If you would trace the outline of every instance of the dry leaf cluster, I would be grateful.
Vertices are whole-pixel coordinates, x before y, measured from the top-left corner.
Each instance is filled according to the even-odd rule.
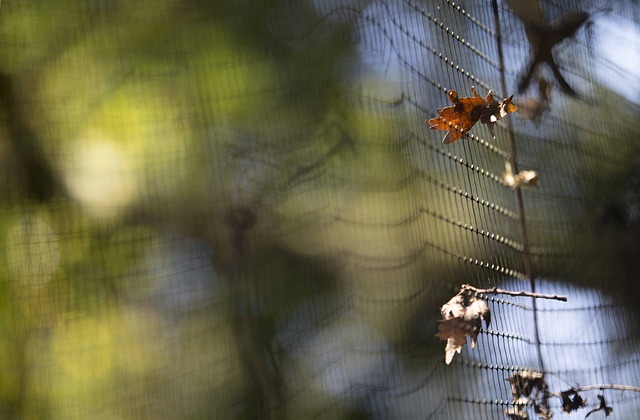
[[[546,384],[543,373],[529,370],[523,370],[514,373],[507,378],[511,385],[511,391],[515,406],[505,411],[505,414],[510,418],[515,420],[530,419],[526,410],[527,405],[533,405],[535,412],[541,420],[547,420],[553,418],[547,402],[549,393],[547,384]]]
[[[433,118],[425,121],[429,125],[432,130],[449,130],[443,139],[443,144],[450,144],[455,142],[468,132],[478,121],[492,128],[493,124],[508,114],[514,112],[519,108],[512,103],[513,95],[499,102],[494,98],[493,94],[490,90],[484,99],[477,92],[473,85],[471,88],[472,97],[465,97],[459,98],[456,90],[450,90],[447,95],[453,106],[437,109],[438,117]]]
[[[489,326],[491,318],[490,311],[485,301],[477,297],[475,293],[467,289],[463,288],[451,299],[441,307],[441,312],[443,319],[439,321],[439,330],[437,336],[442,340],[448,341],[445,348],[445,360],[447,364],[450,364],[455,354],[461,352],[462,348],[466,343],[466,337],[471,336],[471,348],[475,347],[482,320]]]
[[[576,411],[586,405],[586,400],[581,397],[575,389],[568,389],[570,390],[560,392],[560,396],[562,400],[562,411],[566,413],[571,413],[572,411]]]
[[[446,364],[450,364],[455,354],[461,352],[462,348],[466,343],[466,337],[470,335],[472,349],[476,344],[483,319],[488,327],[491,323],[491,313],[486,302],[477,295],[498,294],[504,294],[514,296],[528,296],[534,298],[568,301],[566,296],[545,294],[523,291],[511,291],[500,289],[496,287],[485,289],[477,288],[468,284],[463,284],[457,294],[441,307],[442,318],[439,322],[438,337],[442,340],[446,340],[445,357]],[[530,419],[528,411],[529,406],[533,408],[538,420],[551,420],[553,416],[548,403],[550,397],[560,397],[562,401],[562,412],[570,414],[586,406],[586,400],[578,392],[596,389],[611,389],[640,392],[640,387],[626,385],[612,384],[579,388],[573,388],[557,393],[551,393],[545,380],[545,373],[531,370],[518,370],[505,379],[509,382],[514,405],[503,412],[511,420],[525,420]],[[606,418],[613,412],[613,408],[607,405],[604,395],[597,394],[600,404],[586,414],[585,418],[599,411],[603,411]]]
[[[553,417],[548,404],[549,397],[553,395],[561,397],[562,403],[562,412],[569,414],[586,406],[587,401],[578,393],[578,389],[573,388],[563,391],[558,394],[551,394],[545,381],[543,373],[529,370],[522,370],[513,374],[507,379],[511,385],[511,390],[514,406],[505,411],[505,415],[514,420],[522,420],[530,418],[526,409],[527,407],[532,405],[536,414],[540,420],[549,420]],[[597,396],[600,402],[599,406],[590,411],[586,414],[585,418],[598,411],[604,411],[606,418],[612,413],[613,409],[607,405],[606,401],[603,395],[599,394]]]

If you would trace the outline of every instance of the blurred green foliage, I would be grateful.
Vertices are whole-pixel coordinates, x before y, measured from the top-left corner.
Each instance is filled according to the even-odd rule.
[[[406,357],[406,364],[426,378],[441,345],[433,336],[438,304],[459,283],[499,281],[499,267],[521,267],[520,253],[487,239],[487,232],[506,230],[505,238],[517,238],[516,222],[491,211],[512,206],[512,192],[494,180],[486,192],[476,188],[502,169],[502,161],[482,148],[439,152],[438,134],[419,132],[431,147],[417,148],[411,133],[424,117],[407,108],[397,83],[361,74],[344,77],[338,70],[345,55],[355,54],[353,20],[322,17],[311,2],[189,1],[4,1],[0,10],[0,58],[1,92],[0,156],[6,181],[1,185],[0,232],[3,249],[0,266],[0,418],[253,418],[275,412],[282,417],[355,418],[368,410],[357,403],[338,398],[335,389],[320,386],[323,365],[342,364],[362,382],[346,382],[345,389],[376,381],[374,373],[391,347],[420,349],[417,359]],[[614,146],[621,158],[615,166],[579,157],[574,148],[524,149],[525,155],[545,161],[546,169],[570,162],[569,176],[581,177],[578,187],[593,202],[608,195],[612,178],[621,185],[637,171],[637,141]],[[590,225],[589,204],[578,208],[549,201],[530,209],[533,219],[567,216]],[[579,232],[533,232],[532,239],[540,248],[587,244],[588,229]],[[593,123],[620,129],[611,137],[638,136],[637,109]],[[593,135],[566,139],[598,155],[611,153],[612,144]],[[566,119],[588,112],[585,103],[567,103]],[[355,350],[367,338],[379,346],[362,358]],[[374,109],[376,95],[398,98],[386,108]],[[427,411],[436,396],[411,403]],[[598,104],[605,109],[619,106],[618,96]],[[490,169],[474,171],[470,156]],[[344,360],[331,360],[333,352],[345,350]],[[545,266],[543,272],[556,272],[563,263]],[[428,312],[429,325],[414,333]],[[505,133],[499,130],[497,144],[504,143]],[[317,346],[320,360],[312,360]]]

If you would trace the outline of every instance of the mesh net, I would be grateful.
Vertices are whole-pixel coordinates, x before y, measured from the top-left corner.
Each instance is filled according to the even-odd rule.
[[[560,1],[453,1],[363,0],[242,2],[173,0],[126,2],[41,1],[2,2],[0,80],[2,182],[0,284],[0,411],[5,418],[479,418],[538,418],[541,400],[557,418],[563,418],[561,392],[576,388],[586,400],[583,415],[600,406],[599,393],[617,418],[634,418],[640,407],[638,394],[621,389],[640,385],[638,256],[638,167],[640,96],[639,14],[636,2]],[[479,331],[477,347],[466,344],[449,365],[444,362],[445,343],[436,337],[441,308],[464,285],[567,296],[568,302],[484,293],[493,320]],[[513,94],[518,110],[491,126],[478,123],[453,144],[441,143],[446,131],[430,130],[424,119],[438,117],[437,109],[449,106],[448,90],[467,98],[473,85],[482,97],[491,89],[499,101]],[[517,403],[508,378],[523,372],[543,373],[547,394]],[[536,172],[540,184],[514,188],[504,175],[505,163]],[[534,57],[547,48],[527,88],[517,89]],[[565,28],[583,11],[590,14],[574,31]]]

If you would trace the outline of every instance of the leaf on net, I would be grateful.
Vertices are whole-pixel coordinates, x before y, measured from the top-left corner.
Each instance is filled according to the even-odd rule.
[[[517,399],[513,402],[513,406],[504,411],[504,413],[508,418],[516,420],[528,419],[530,418],[526,409],[527,406],[531,405],[532,401],[531,399],[525,397]]]
[[[484,124],[488,124],[491,128],[493,124],[497,121],[496,115],[500,115],[500,103],[495,98],[492,91],[489,91],[486,97],[485,102],[485,111],[479,120]]]
[[[473,96],[459,98],[455,90],[448,91],[448,98],[453,104],[453,106],[437,109],[438,117],[433,118],[425,121],[433,130],[449,130],[443,139],[443,144],[450,144],[455,142],[461,138],[479,121],[492,126],[495,122],[509,113],[514,112],[518,109],[512,102],[512,96],[503,100],[501,103],[494,99],[492,91],[487,94],[486,98],[482,98],[477,92],[473,85],[470,90]]]
[[[539,402],[534,402],[534,411],[537,415],[539,420],[551,420],[553,416],[547,402],[547,399],[544,399]]]
[[[566,391],[561,392],[560,394],[562,401],[562,411],[566,413],[571,413],[572,411],[576,411],[586,405],[586,400],[581,397],[575,389],[571,389]]]
[[[504,413],[509,419],[514,420],[527,420],[530,418],[527,412],[520,407],[521,406],[515,406],[517,407],[512,407],[504,411]]]
[[[450,144],[455,142],[461,138],[467,132],[472,128],[475,123],[469,118],[467,98],[459,99],[455,90],[449,90],[448,95],[450,100],[455,105],[436,110],[439,116],[426,121],[430,125],[430,129],[435,130],[450,130],[443,139],[443,144]]]
[[[536,171],[528,170],[524,170],[515,175],[516,181],[523,185],[532,186],[539,186],[539,181],[538,174]]]
[[[502,174],[502,178],[509,187],[513,189],[520,185],[531,186],[539,186],[539,179],[537,171],[527,170],[521,171],[516,174],[513,173],[510,163],[507,161],[505,161],[505,170]]]
[[[439,321],[439,330],[437,336],[442,340],[446,340],[447,344],[445,348],[445,360],[446,364],[450,364],[455,354],[461,352],[462,348],[466,343],[466,337],[470,335],[472,349],[476,345],[482,319],[488,327],[491,319],[489,309],[485,301],[466,290],[462,290],[440,308],[443,319]]]
[[[466,306],[470,305],[469,304],[469,296],[465,293],[459,293],[456,295],[441,307],[441,314],[444,320],[460,317],[464,314]]]
[[[513,98],[513,94],[509,97],[504,99],[499,103],[495,100],[490,92],[488,96],[491,95],[490,102],[488,99],[488,104],[486,109],[481,118],[481,123],[488,125],[491,130],[496,122],[504,117],[510,113],[512,113],[518,110],[518,107],[512,102]]]
[[[548,420],[552,418],[552,413],[548,404],[548,387],[545,381],[543,373],[530,370],[522,370],[514,373],[507,378],[511,385],[511,391],[515,406],[523,405],[523,402],[533,405],[534,411],[537,415],[538,419],[543,420]]]
[[[518,108],[513,102],[513,95],[509,96],[511,97],[506,98],[501,102],[499,107],[499,111],[497,119],[500,119],[504,117],[510,113],[517,112]]]
[[[470,97],[460,98],[459,101],[462,105],[463,110],[467,116],[470,121],[474,124],[478,122],[483,116],[487,111],[489,105],[487,101],[490,95],[492,95],[490,90],[487,96],[487,99],[481,97],[477,92],[474,86],[471,86],[470,90],[473,96],[474,97]]]
[[[523,397],[537,396],[546,393],[548,389],[546,382],[545,382],[543,373],[529,370],[523,370],[514,373],[507,378],[511,385],[511,392],[514,399],[517,399]]]

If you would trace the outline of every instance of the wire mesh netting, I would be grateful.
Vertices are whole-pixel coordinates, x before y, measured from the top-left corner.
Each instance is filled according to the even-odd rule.
[[[496,1],[323,0],[253,2],[177,0],[125,2],[54,1],[1,3],[0,89],[2,182],[0,284],[0,411],[3,418],[413,418],[453,419],[563,418],[571,411],[594,417],[635,418],[640,407],[639,289],[639,204],[640,96],[639,9],[635,1]],[[566,296],[568,301],[489,293],[476,295],[488,304],[492,323],[482,322],[474,349],[469,342],[445,364],[445,341],[438,339],[440,308],[465,285]],[[461,105],[448,92],[472,98],[472,85],[482,98],[491,90],[498,102],[512,95],[517,112],[501,114],[502,104],[472,127],[431,130],[425,122]],[[513,383],[526,376],[529,385]]]

